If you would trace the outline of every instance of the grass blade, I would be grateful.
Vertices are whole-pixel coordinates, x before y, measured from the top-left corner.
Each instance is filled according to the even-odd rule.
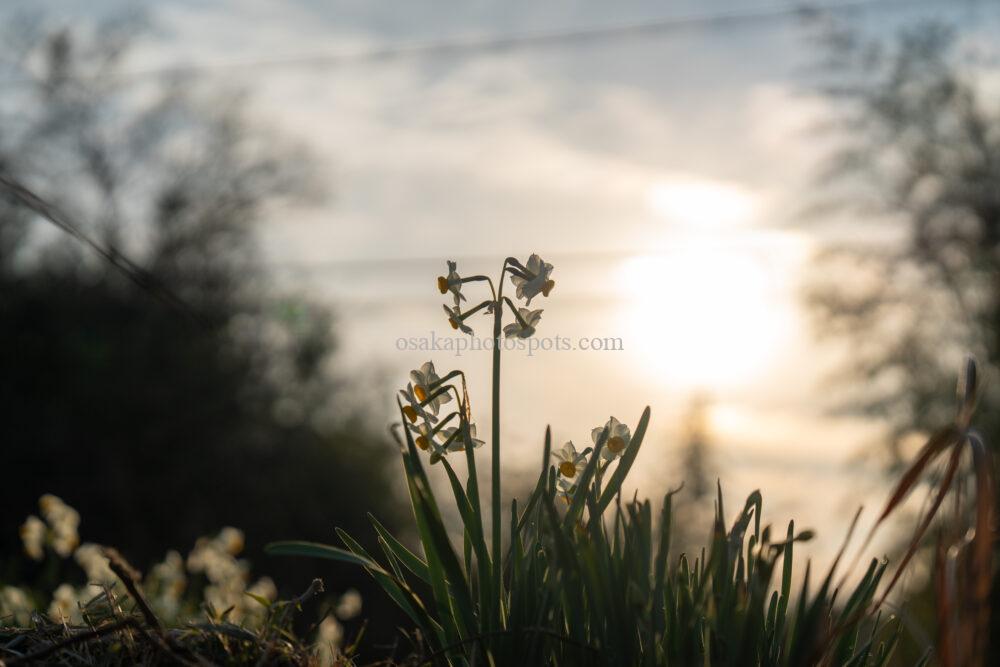
[[[620,459],[613,473],[598,502],[598,510],[602,514],[620,489],[623,482],[635,460],[645,435],[650,417],[650,409],[648,405],[644,410],[631,440],[630,445]]]

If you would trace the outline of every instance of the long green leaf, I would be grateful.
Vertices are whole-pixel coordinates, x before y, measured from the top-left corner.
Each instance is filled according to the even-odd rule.
[[[402,457],[410,496],[418,531],[428,565],[432,593],[439,621],[443,629],[446,645],[460,645],[463,639],[452,610],[452,600],[448,590],[448,585],[430,528],[431,516],[439,516],[435,503],[412,436],[408,429],[404,429],[406,448],[403,452]],[[401,419],[405,419],[401,405],[397,399]],[[426,493],[421,492],[420,488],[427,489]]]
[[[452,600],[457,612],[454,618],[464,637],[466,638],[480,635],[480,629],[476,620],[471,592],[457,556],[450,542],[444,525],[440,518],[425,510],[429,531],[437,558],[444,569],[446,580],[450,585],[449,589],[452,594]],[[427,503],[426,498],[430,489],[423,488],[417,482],[416,489],[423,503]]]
[[[378,534],[386,543],[398,560],[411,572],[424,582],[429,584],[430,578],[426,563],[401,543],[369,512],[368,517],[374,528]]]
[[[317,543],[302,541],[282,541],[268,544],[265,548],[265,553],[272,555],[286,555],[312,557],[349,563],[361,566],[372,570],[385,571],[378,563],[372,560],[333,546]]]
[[[632,438],[629,446],[619,460],[612,476],[602,493],[598,505],[599,513],[604,511],[619,491],[638,453],[645,435],[650,417],[650,409],[648,405],[644,410]]]
[[[596,474],[597,468],[600,462],[600,454],[609,436],[607,428],[605,428],[598,440],[587,464],[576,485],[570,506],[563,520],[564,529],[571,529],[579,518],[585,505],[587,496],[590,491],[590,483]],[[592,515],[591,520],[596,519]]]
[[[397,605],[414,621],[424,634],[431,646],[435,650],[444,644],[445,635],[441,626],[431,618],[421,600],[409,587],[406,582],[395,578],[383,569],[366,568],[369,573]],[[339,528],[335,531],[353,555],[368,561],[374,561],[361,545],[345,531]]]

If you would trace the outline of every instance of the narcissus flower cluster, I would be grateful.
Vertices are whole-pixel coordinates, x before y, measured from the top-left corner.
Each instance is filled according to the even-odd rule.
[[[39,506],[44,521],[33,515],[28,517],[19,530],[25,552],[32,560],[43,561],[46,545],[62,557],[66,557],[72,553],[79,544],[78,529],[80,517],[76,510],[64,503],[59,497],[47,493],[39,499]]]
[[[531,299],[540,293],[547,298],[556,283],[550,278],[554,265],[545,262],[536,254],[532,254],[524,267],[521,274],[511,275],[511,281],[516,288],[516,294],[518,298],[526,299],[526,306],[530,306]]]
[[[482,446],[485,442],[477,437],[477,426],[468,419],[469,410],[466,401],[464,387],[461,393],[449,380],[461,377],[464,386],[464,377],[460,371],[452,372],[442,379],[437,373],[432,362],[428,361],[410,373],[410,382],[399,393],[402,398],[401,405],[407,428],[411,431],[414,443],[418,448],[431,453],[431,462],[435,463],[450,452],[460,452]],[[441,406],[450,403],[454,397],[458,409],[446,415],[441,415]]]
[[[486,275],[461,276],[455,261],[446,261],[447,273],[437,277],[437,288],[442,295],[451,295],[451,303],[442,305],[450,326],[455,330],[472,335],[474,331],[468,322],[471,316],[480,311],[493,318],[494,355],[499,355],[499,336],[522,338],[532,337],[541,319],[542,309],[530,309],[531,300],[540,295],[547,298],[555,284],[552,277],[553,265],[544,261],[538,254],[532,254],[525,263],[511,256],[505,259],[497,284]],[[484,444],[478,437],[476,425],[471,422],[464,376],[456,371],[442,378],[436,372],[431,361],[410,372],[410,381],[400,392],[400,406],[406,427],[411,432],[414,444],[420,449],[431,452],[432,464],[451,452],[472,450]],[[469,301],[463,289],[467,283],[486,282],[490,297],[473,307],[463,309],[463,303]],[[503,294],[504,282],[508,275],[517,297],[525,303],[522,307]],[[456,398],[457,409],[445,416],[440,409]],[[505,306],[514,319],[505,326],[502,322]],[[461,395],[449,380],[461,377],[462,387]]]
[[[437,288],[442,295],[451,294],[452,304],[442,304],[450,326],[465,333],[474,334],[467,320],[479,310],[494,317],[494,332],[498,337],[501,331],[506,337],[527,338],[534,335],[544,310],[530,308],[532,300],[539,296],[548,297],[555,285],[552,275],[554,266],[532,253],[525,263],[509,256],[504,262],[498,284],[485,275],[461,276],[455,261],[447,260],[447,274],[437,277]],[[431,453],[431,463],[437,462],[449,453],[477,448],[485,443],[477,437],[476,425],[472,423],[464,385],[464,375],[457,370],[442,378],[436,373],[433,363],[429,361],[410,373],[410,382],[400,392],[404,422],[418,448]],[[628,449],[632,438],[628,427],[612,416],[605,425],[594,428],[590,434],[594,445],[579,452],[571,440],[551,455],[556,467],[558,487],[566,499],[572,495],[592,453],[599,450],[599,459],[596,472],[598,483],[605,469]],[[468,301],[462,287],[471,282],[486,282],[490,290],[490,298],[463,312],[463,302]],[[515,290],[516,299],[523,301],[523,307],[503,295],[504,280],[508,275]],[[458,409],[446,415],[441,415],[441,407],[452,401],[453,393]],[[513,321],[501,327],[504,305],[513,317]],[[461,394],[448,380],[461,377]]]
[[[578,452],[573,442],[569,440],[558,450],[551,453],[557,473],[556,482],[560,491],[568,501],[577,487],[580,475],[586,468],[592,453],[599,450],[599,460],[595,474],[598,481],[610,464],[623,455],[631,443],[631,433],[629,427],[612,416],[605,425],[596,427],[591,432],[593,446]]]
[[[472,335],[474,330],[466,322],[470,316],[480,311],[495,318],[501,318],[505,304],[515,320],[501,329],[506,337],[528,338],[533,335],[541,318],[542,310],[529,308],[533,298],[540,295],[547,297],[556,284],[551,277],[553,265],[542,260],[538,254],[532,254],[524,264],[512,256],[506,259],[501,272],[498,290],[489,276],[477,275],[462,277],[457,270],[457,262],[447,260],[447,274],[437,278],[437,286],[440,294],[452,294],[453,305],[442,304],[449,324],[453,329]],[[463,311],[462,302],[468,299],[462,291],[463,285],[473,282],[486,282],[490,289],[490,299]],[[524,301],[524,307],[519,306],[503,295],[504,278],[509,275],[516,294],[516,298]],[[499,323],[497,319],[495,329],[499,329]]]

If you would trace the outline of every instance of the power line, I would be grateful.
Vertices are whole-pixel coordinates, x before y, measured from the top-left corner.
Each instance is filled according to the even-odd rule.
[[[742,24],[789,18],[806,18],[819,15],[878,9],[914,8],[926,4],[941,4],[941,0],[846,0],[842,2],[813,4],[803,3],[764,6],[752,9],[698,14],[614,25],[572,29],[562,29],[496,36],[463,36],[432,41],[377,46],[355,51],[305,54],[231,62],[178,64],[138,69],[118,75],[117,79],[127,81],[204,73],[224,73],[271,68],[308,67],[323,68],[384,62],[413,58],[500,52],[560,46],[573,46],[628,37],[658,34],[695,27],[719,28]],[[21,85],[35,82],[32,76],[0,80],[0,85]]]
[[[37,195],[18,181],[0,171],[0,192],[6,193],[13,201],[33,212],[92,250],[110,265],[142,290],[147,292],[165,304],[177,310],[199,325],[205,324],[194,309],[150,273],[136,264],[116,249],[104,246],[83,232],[80,227],[54,206]]]
[[[328,258],[313,260],[275,260],[264,263],[264,269],[275,272],[305,275],[332,272],[396,269],[432,266],[443,268],[446,260],[457,261],[459,265],[497,263],[501,262],[506,254],[454,254],[444,257],[440,255],[429,256],[409,255]],[[690,246],[690,242],[678,241],[657,248],[641,247],[627,247],[597,250],[579,250],[545,253],[545,259],[563,263],[577,263],[615,262],[635,257],[652,258],[670,256]],[[728,249],[751,249],[764,251],[766,246],[749,237],[742,241],[714,242],[713,247]],[[774,228],[759,228],[755,231],[769,231]]]
[[[433,265],[439,265],[444,268],[446,258],[463,265],[476,263],[501,262],[505,256],[501,254],[475,254],[471,255],[451,255],[444,259],[441,255],[431,256],[421,256],[413,255],[401,256],[343,257],[314,260],[280,260],[266,263],[266,269],[294,273],[309,273],[329,271],[349,271],[368,268],[378,269]],[[561,261],[567,260],[574,261],[612,260],[649,253],[642,250],[623,250],[577,251],[558,253],[547,253],[545,258],[554,258]]]

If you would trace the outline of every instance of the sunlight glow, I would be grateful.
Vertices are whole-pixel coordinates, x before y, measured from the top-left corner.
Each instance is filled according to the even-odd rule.
[[[666,386],[682,390],[711,391],[749,385],[766,371],[783,344],[793,336],[796,327],[794,297],[787,288],[802,246],[794,235],[754,227],[761,213],[761,194],[738,184],[687,176],[666,178],[650,185],[646,200],[652,215],[668,224],[662,237],[650,241],[651,254],[626,260],[619,274],[619,286],[629,297],[621,312],[636,362]]]
[[[746,384],[755,379],[774,357],[792,327],[789,309],[774,298],[767,270],[761,258],[737,249],[714,246],[706,242],[696,242],[663,254],[632,258],[625,263],[620,274],[621,286],[631,298],[625,307],[626,330],[630,332],[630,348],[644,368],[656,374],[665,385],[682,389],[712,390]]]
[[[717,229],[746,223],[753,218],[759,206],[757,199],[753,194],[740,186],[729,183],[684,177],[657,182],[648,189],[648,205],[653,212],[667,221],[681,224],[694,229]]]

